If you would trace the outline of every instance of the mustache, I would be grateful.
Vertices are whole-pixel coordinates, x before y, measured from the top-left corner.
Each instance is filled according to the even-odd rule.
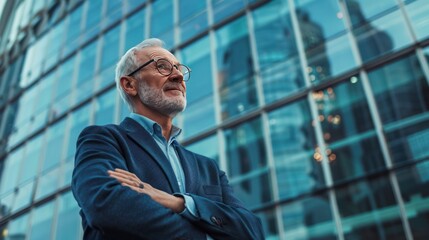
[[[163,89],[166,90],[178,90],[182,92],[183,93],[185,93],[185,88],[179,83],[169,83],[165,84]]]

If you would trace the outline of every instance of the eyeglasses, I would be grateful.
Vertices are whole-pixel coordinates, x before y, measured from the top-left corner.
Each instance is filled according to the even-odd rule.
[[[156,63],[156,67],[159,73],[164,76],[170,76],[173,71],[173,67],[175,68],[182,73],[183,77],[183,81],[185,81],[185,82],[189,80],[190,76],[191,69],[185,65],[181,64],[173,65],[172,63],[165,59],[159,59],[157,60],[151,59],[133,71],[129,74],[126,76],[131,76],[145,67],[151,63],[154,62]]]

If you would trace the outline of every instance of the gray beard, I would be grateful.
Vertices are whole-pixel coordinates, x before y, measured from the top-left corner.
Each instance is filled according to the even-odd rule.
[[[141,82],[140,81],[138,91],[141,102],[148,107],[157,111],[166,116],[174,117],[185,109],[187,104],[186,98],[184,96],[166,97],[161,89],[152,88]]]

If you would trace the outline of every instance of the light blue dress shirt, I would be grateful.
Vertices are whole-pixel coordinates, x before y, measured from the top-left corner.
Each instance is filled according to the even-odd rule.
[[[180,190],[181,196],[185,197],[184,198],[185,204],[185,210],[181,214],[188,210],[193,216],[197,217],[196,209],[194,201],[191,196],[185,195],[186,191],[185,186],[185,178],[183,170],[179,158],[175,149],[173,146],[173,142],[176,141],[176,137],[181,133],[181,129],[173,125],[171,132],[170,139],[166,140],[162,134],[162,129],[160,125],[152,120],[141,115],[135,113],[131,113],[130,117],[139,123],[143,128],[149,132],[165,155],[169,161],[175,174],[176,179]]]

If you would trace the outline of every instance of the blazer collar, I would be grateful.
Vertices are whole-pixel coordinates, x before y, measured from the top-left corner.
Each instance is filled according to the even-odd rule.
[[[132,119],[127,116],[120,124],[121,127],[124,128],[128,136],[147,152],[162,169],[169,183],[172,190],[172,193],[176,193],[180,192],[174,172],[169,161],[148,131],[145,130],[139,123]],[[185,171],[185,175],[187,174]]]
[[[185,184],[186,192],[189,193],[195,193],[199,190],[197,189],[199,180],[198,167],[197,165],[198,163],[196,158],[195,155],[185,149],[176,141],[173,144],[179,157],[183,171],[184,171],[185,179]]]

